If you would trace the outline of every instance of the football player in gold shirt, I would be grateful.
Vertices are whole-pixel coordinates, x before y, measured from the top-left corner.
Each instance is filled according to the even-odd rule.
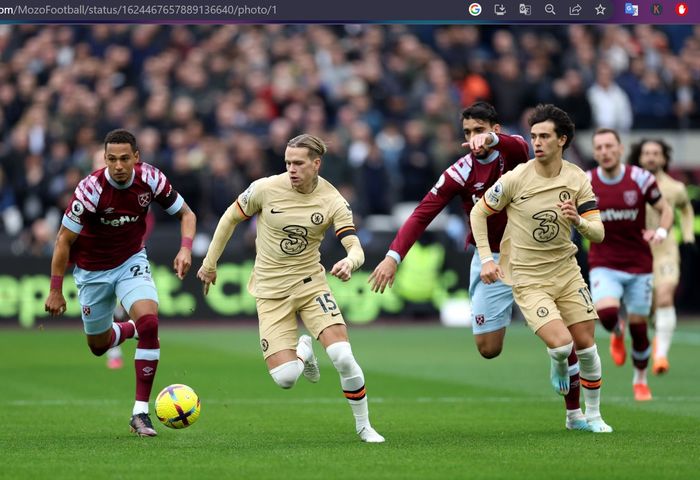
[[[674,303],[674,295],[680,279],[680,252],[675,236],[670,234],[662,243],[652,246],[653,257],[655,333],[652,372],[657,375],[665,373],[669,370],[668,353],[677,321]],[[671,147],[662,139],[652,140],[644,139],[632,147],[628,163],[638,165],[654,174],[662,195],[674,210],[678,208],[683,244],[694,245],[695,237],[693,229],[694,213],[685,185],[674,179],[667,173],[671,159]],[[647,226],[658,223],[658,213],[647,207]]]
[[[260,179],[252,183],[227,210],[220,220],[205,258],[197,276],[203,283],[205,294],[216,279],[216,265],[237,224],[257,214],[256,259],[247,290],[256,298],[262,351],[272,378],[281,388],[292,388],[302,373],[311,383],[319,382],[320,374],[310,335],[302,335],[297,341],[297,315],[314,337],[320,341],[340,376],[341,385],[356,420],[356,430],[362,442],[382,443],[385,439],[371,427],[369,417],[364,375],[353,355],[345,324],[338,305],[327,283],[324,269],[320,262],[320,245],[326,231],[332,225],[348,255],[332,267],[329,273],[346,282],[364,261],[364,254],[355,230],[350,206],[335,188],[319,175],[321,158],[328,148],[320,138],[306,133],[289,140],[285,153],[286,173]]]
[[[590,183],[582,169],[562,159],[563,152],[573,140],[574,126],[567,114],[553,105],[539,105],[530,116],[531,140],[536,157],[505,174],[489,189],[471,212],[471,225],[482,262],[481,278],[487,285],[502,278],[512,282],[515,301],[520,307],[530,327],[543,341],[551,358],[551,379],[554,390],[566,397],[566,428],[600,433],[613,431],[603,420],[600,413],[601,364],[594,338],[594,331],[597,314],[575,258],[576,248],[570,236],[572,226],[592,242],[601,242],[604,236],[604,231]],[[502,266],[494,262],[487,238],[487,216],[505,208],[508,216],[508,226],[500,250],[509,242],[510,255],[501,255]],[[585,417],[579,405],[579,371],[586,407]]]

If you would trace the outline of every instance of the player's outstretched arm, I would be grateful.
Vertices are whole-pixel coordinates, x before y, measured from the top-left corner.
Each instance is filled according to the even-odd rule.
[[[197,278],[203,283],[205,296],[207,293],[211,284],[215,284],[216,278],[216,269],[217,263],[237,224],[248,218],[240,209],[237,200],[229,207],[219,221],[210,244],[202,265],[197,274]]]
[[[395,259],[387,255],[376,267],[368,279],[368,283],[371,283],[371,290],[375,292],[384,293],[386,287],[392,288],[398,267],[398,265]]]
[[[358,269],[364,262],[364,252],[360,243],[359,238],[355,235],[349,235],[341,239],[341,242],[347,253],[347,256],[336,263],[332,268],[330,274],[344,281],[348,281],[352,277],[352,272]]]
[[[70,252],[70,248],[79,235],[61,225],[58,233],[52,258],[51,267],[51,278],[50,291],[45,304],[45,311],[52,316],[62,315],[66,309],[66,302],[62,292],[62,287],[63,277],[68,263]]]
[[[196,232],[196,216],[185,202],[182,207],[176,214],[181,223],[181,247],[174,260],[173,267],[179,279],[182,280],[189,270],[192,263],[191,253],[192,247],[192,242]]]

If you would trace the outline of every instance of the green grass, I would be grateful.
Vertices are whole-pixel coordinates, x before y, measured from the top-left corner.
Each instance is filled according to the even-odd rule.
[[[320,355],[322,380],[314,386],[301,379],[292,391],[282,391],[271,382],[258,348],[257,330],[250,328],[222,329],[161,327],[162,355],[154,393],[169,383],[187,383],[199,393],[203,406],[200,421],[190,428],[176,432],[160,425],[158,438],[140,440],[127,432],[133,397],[133,368],[129,361],[122,371],[107,371],[103,358],[91,357],[78,325],[73,329],[0,330],[2,429],[0,433],[0,478],[91,478],[246,478],[305,479],[368,478],[472,479],[611,478],[695,478],[700,457],[700,390],[698,386],[697,353],[700,342],[700,324],[683,323],[675,336],[669,376],[649,379],[655,399],[642,405],[631,398],[631,366],[613,367],[607,352],[607,335],[599,339],[604,371],[602,413],[615,432],[607,435],[564,431],[563,401],[552,392],[548,382],[549,363],[542,343],[520,324],[510,327],[503,355],[489,362],[478,357],[470,331],[433,326],[368,327],[351,329],[354,352],[366,375],[373,424],[387,439],[386,445],[363,445],[356,436],[350,410],[339,391],[338,377],[326,356]],[[134,342],[128,342],[124,353],[133,355]]]

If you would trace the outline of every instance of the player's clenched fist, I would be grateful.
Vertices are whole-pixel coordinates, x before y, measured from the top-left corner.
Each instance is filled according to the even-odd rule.
[[[206,271],[202,265],[198,271],[196,277],[203,283],[204,293],[205,295],[208,294],[209,287],[211,284],[215,285],[217,276],[216,270],[212,271]]]
[[[576,207],[571,199],[569,199],[557,204],[561,211],[563,216],[570,221],[575,225],[579,225],[580,219]]]

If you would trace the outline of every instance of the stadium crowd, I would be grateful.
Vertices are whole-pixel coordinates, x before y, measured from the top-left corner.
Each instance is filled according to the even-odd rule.
[[[541,102],[553,102],[570,114],[578,129],[609,127],[624,131],[653,128],[700,129],[700,26],[622,26],[482,27],[468,26],[350,25],[180,26],[103,24],[91,26],[3,25],[0,29],[0,230],[14,239],[15,254],[49,255],[63,210],[77,183],[102,156],[104,134],[117,127],[136,132],[142,160],[162,169],[197,214],[203,230],[211,232],[233,198],[254,179],[284,171],[283,153],[288,139],[303,131],[320,136],[330,144],[321,174],[339,188],[360,216],[389,213],[396,201],[419,201],[445,167],[463,154],[459,121],[461,109],[480,98],[494,103],[506,131],[528,135],[524,120],[532,107]],[[573,151],[569,159],[583,163],[591,161]]]

